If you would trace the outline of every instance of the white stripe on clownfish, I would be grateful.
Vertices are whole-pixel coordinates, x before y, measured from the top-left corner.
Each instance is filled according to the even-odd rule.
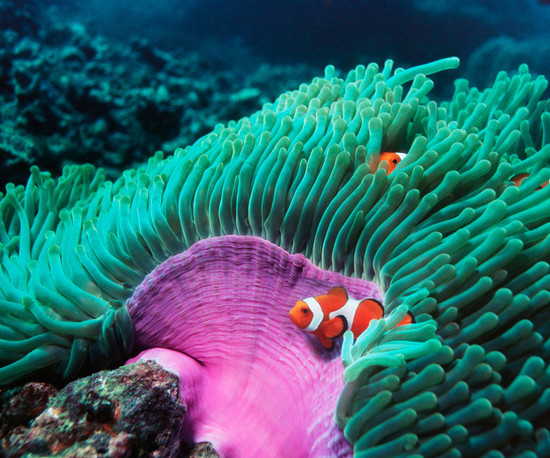
[[[312,322],[304,329],[309,332],[314,332],[319,326],[323,320],[324,314],[321,306],[317,300],[313,296],[302,300],[309,306],[309,307],[313,315]]]
[[[339,309],[334,311],[329,314],[329,319],[336,318],[334,317],[340,316],[344,317],[347,321],[346,325],[346,330],[352,326],[358,307],[362,300],[354,299],[349,297],[345,304]]]

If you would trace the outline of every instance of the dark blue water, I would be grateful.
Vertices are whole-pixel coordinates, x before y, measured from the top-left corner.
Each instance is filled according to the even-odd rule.
[[[412,65],[450,55],[460,56],[465,66],[472,55],[485,54],[487,48],[492,49],[484,59],[485,67],[479,71],[469,70],[468,76],[479,79],[479,84],[486,83],[485,73],[492,70],[491,62],[509,63],[509,68],[500,68],[511,71],[520,61],[528,63],[534,72],[549,74],[550,60],[543,58],[549,54],[550,6],[545,6],[534,0],[468,0],[457,2],[447,2],[439,0],[191,0],[150,0],[124,1],[93,0],[79,5],[69,2],[77,16],[86,17],[95,30],[113,35],[122,40],[133,35],[147,36],[160,46],[167,48],[182,46],[200,46],[201,42],[212,39],[228,40],[238,37],[262,56],[277,62],[307,62],[323,66],[329,63],[345,68],[367,61],[383,61],[387,58],[394,58],[399,65]],[[510,37],[513,41],[499,43],[498,38],[503,36]],[[533,44],[536,39],[547,42],[545,47]],[[219,50],[220,54],[233,52],[221,46]]]
[[[357,65],[394,59],[396,66],[406,67],[450,56],[459,56],[462,62],[460,69],[432,76],[436,84],[431,97],[446,98],[452,94],[454,79],[464,77],[480,88],[491,84],[499,70],[514,72],[521,63],[527,63],[532,73],[550,76],[550,5],[542,5],[536,0],[463,1],[417,0],[169,0],[0,0],[0,164],[5,172],[0,179],[1,190],[6,180],[25,184],[32,164],[59,176],[63,165],[89,163],[105,168],[113,179],[124,169],[142,164],[157,149],[169,154],[177,147],[184,147],[211,130],[216,124],[249,115],[284,91],[295,88],[319,74],[330,63],[343,72]]]

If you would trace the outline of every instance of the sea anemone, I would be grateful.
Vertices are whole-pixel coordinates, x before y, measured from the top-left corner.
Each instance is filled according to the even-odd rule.
[[[85,362],[88,370],[118,361],[132,349],[132,314],[143,308],[127,308],[124,302],[145,276],[166,259],[210,237],[232,235],[261,237],[292,254],[301,253],[318,268],[377,283],[389,318],[374,322],[355,343],[348,333],[341,348],[345,382],[334,418],[358,456],[379,456],[407,452],[420,455],[550,454],[550,435],[543,422],[550,409],[549,324],[550,186],[541,187],[550,177],[550,102],[541,98],[548,85],[544,76],[533,78],[524,64],[513,77],[501,72],[492,87],[481,91],[458,79],[451,101],[438,103],[426,97],[433,86],[428,74],[457,67],[459,59],[449,58],[405,70],[392,68],[394,64],[359,66],[340,79],[329,66],[324,77],[285,94],[250,117],[218,127],[199,141],[167,158],[157,153],[144,168],[127,171],[113,184],[89,167],[68,167],[57,182],[33,168],[27,187],[9,186],[0,203],[0,242],[2,246],[0,316],[0,381],[6,383],[46,366],[69,378],[78,373]],[[407,153],[391,174],[379,155],[387,150]],[[409,308],[416,317],[416,326],[391,329]],[[159,340],[146,340],[150,346],[164,343],[159,322],[146,326]],[[136,324],[137,342],[144,342],[145,327]],[[222,358],[231,345],[215,345]],[[529,175],[516,186],[513,178],[524,173]],[[314,448],[317,429],[307,441]]]
[[[290,450],[293,456],[348,456],[351,449],[333,420],[337,398],[344,386],[343,369],[339,352],[328,353],[313,339],[293,326],[288,317],[288,311],[296,300],[341,283],[357,296],[380,295],[373,283],[317,268],[302,255],[292,255],[281,248],[258,237],[244,236],[222,236],[199,241],[182,254],[171,257],[149,274],[127,303],[134,323],[137,349],[161,348],[146,351],[139,357],[155,359],[180,374],[181,391],[188,409],[185,428],[186,440],[211,442],[221,456],[285,456]],[[177,365],[171,366],[175,358]]]

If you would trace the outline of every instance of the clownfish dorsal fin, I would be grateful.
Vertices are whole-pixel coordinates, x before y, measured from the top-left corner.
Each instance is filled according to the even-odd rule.
[[[348,300],[348,294],[345,288],[341,286],[335,286],[330,289],[327,295],[330,295],[342,298],[346,301]]]
[[[327,338],[332,339],[339,337],[348,329],[347,319],[343,316],[338,316],[327,321],[324,325],[324,333]]]

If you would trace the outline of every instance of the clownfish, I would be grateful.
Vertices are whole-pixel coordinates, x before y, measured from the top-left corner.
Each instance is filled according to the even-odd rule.
[[[372,298],[359,300],[350,298],[345,288],[337,286],[330,289],[326,295],[311,297],[297,301],[289,313],[290,319],[297,327],[318,337],[322,345],[328,350],[332,350],[334,346],[333,339],[341,336],[345,331],[351,330],[356,339],[369,325],[371,320],[383,318],[384,312],[383,305],[377,300]],[[409,312],[397,326],[414,323],[414,317]]]
[[[388,175],[393,172],[395,168],[401,161],[406,155],[406,153],[396,152],[382,152],[379,157],[379,163],[385,160],[388,164]]]
[[[514,186],[519,186],[523,180],[529,177],[529,173],[521,173],[512,177],[511,180],[513,182]],[[548,185],[548,181],[546,181],[536,188],[536,190],[542,189],[544,187]]]

